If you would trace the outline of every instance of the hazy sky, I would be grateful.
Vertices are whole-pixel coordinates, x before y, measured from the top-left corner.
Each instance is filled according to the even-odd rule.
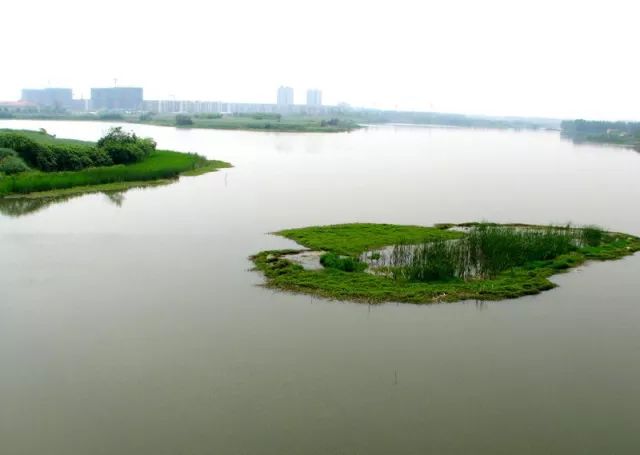
[[[161,1],[22,0],[6,2],[2,9],[2,68],[0,72],[0,100],[17,100],[23,87],[72,86],[76,97],[88,97],[91,86],[111,86],[115,77],[120,85],[144,86],[146,99],[171,98],[273,103],[278,85],[293,85],[296,103],[303,103],[307,87],[322,88],[325,105],[345,101],[355,106],[508,115],[621,119],[640,119],[640,1],[597,1],[533,0],[417,1],[287,0]]]

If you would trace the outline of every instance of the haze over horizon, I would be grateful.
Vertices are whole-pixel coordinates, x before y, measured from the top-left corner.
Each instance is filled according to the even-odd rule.
[[[18,100],[21,89],[51,86],[72,87],[76,97],[89,97],[89,87],[112,86],[115,78],[120,86],[143,86],[146,99],[192,99],[273,103],[278,85],[289,85],[295,88],[295,103],[302,103],[307,88],[321,88],[325,104],[347,103],[372,108],[542,117],[640,120],[640,65],[635,58],[639,32],[635,22],[640,8],[631,1],[612,0],[603,8],[601,2],[561,3],[550,1],[507,2],[498,0],[441,2],[400,0],[392,3],[367,1],[306,3],[287,0],[264,2],[245,0],[225,3],[223,8],[204,1],[186,0],[170,6],[160,4],[148,5],[117,0],[88,7],[86,2],[63,0],[53,3],[40,0],[25,0],[11,5],[5,25],[5,36],[15,37],[15,43],[4,47],[5,61],[18,63],[5,66],[0,87],[0,100]]]

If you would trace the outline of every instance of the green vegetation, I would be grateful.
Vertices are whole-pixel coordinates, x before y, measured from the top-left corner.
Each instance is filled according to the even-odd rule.
[[[191,117],[191,116],[183,114],[179,114],[175,116],[175,125],[178,126],[192,126],[194,123]]]
[[[18,156],[17,152],[15,150],[7,148],[0,148],[0,174],[11,175],[15,174],[29,170],[29,168],[22,158]]]
[[[60,190],[89,191],[97,185],[108,185],[110,190],[122,189],[141,185],[145,182],[166,181],[185,174],[196,175],[230,165],[220,161],[208,160],[200,155],[170,151],[156,150],[154,140],[135,137],[135,134],[123,132],[120,128],[114,128],[95,144],[87,142],[59,139],[49,135],[45,132],[0,130],[0,145],[6,147],[35,168],[34,170],[23,169],[17,172],[3,170],[0,176],[0,196],[46,192]],[[0,165],[16,157],[5,151],[6,157],[1,161]],[[41,195],[49,197],[51,193]]]
[[[450,113],[380,110],[368,109],[346,111],[338,117],[347,118],[359,123],[370,124],[380,124],[389,123],[423,125],[435,125],[477,128],[514,129],[548,129],[557,130],[560,126],[560,121],[555,119],[519,117],[504,117],[474,116]]]
[[[341,256],[335,253],[331,252],[323,254],[320,258],[320,262],[324,268],[331,268],[347,272],[364,271],[367,267],[367,265],[356,258],[349,256]]]
[[[130,123],[190,128],[241,130],[281,132],[346,132],[359,128],[358,123],[347,116],[283,115],[275,113],[253,113],[226,115],[216,113],[206,114],[164,114],[148,112],[135,114],[102,112],[77,114],[63,113],[25,113],[15,114],[13,118],[26,119],[65,120],[74,121],[116,121]]]
[[[590,121],[579,119],[578,120],[564,121],[561,124],[562,135],[571,139],[577,142],[593,142],[622,145],[640,148],[640,122],[626,122],[618,121],[614,122],[604,121]]]
[[[362,223],[299,228],[279,231],[276,234],[295,241],[300,244],[313,250],[326,250],[341,255],[357,256],[363,252],[403,242],[415,244],[442,239],[451,239],[460,238],[464,235],[459,232],[445,230],[434,227],[411,226],[384,224]]]
[[[468,223],[463,225],[440,225],[433,227],[403,226],[383,224],[349,224],[285,230],[276,233],[294,240],[307,248],[323,251],[323,270],[309,270],[282,257],[298,250],[264,251],[252,257],[256,268],[264,273],[269,287],[337,299],[376,303],[390,301],[416,303],[427,303],[470,299],[483,300],[497,300],[535,294],[554,287],[548,277],[591,260],[607,260],[618,259],[640,250],[640,238],[625,234],[609,232],[592,226],[586,228]],[[384,247],[390,252],[388,261],[378,250]]]
[[[72,170],[76,171],[92,167],[110,166],[114,164],[129,164],[139,162],[150,156],[155,151],[156,145],[152,139],[138,137],[133,133],[125,132],[120,127],[110,129],[108,133],[95,144],[83,143],[74,143],[66,141],[52,141],[48,135],[44,134],[35,137],[21,132],[5,131],[0,131],[0,146],[15,151],[18,156],[31,166],[42,171],[48,172]]]
[[[427,242],[417,245],[405,244],[395,245],[388,265],[393,277],[415,281],[424,281],[481,278],[493,278],[503,271],[537,261],[550,260],[577,250],[584,245],[599,246],[604,237],[604,231],[594,226],[584,229],[548,226],[544,227],[514,227],[485,224],[479,224],[471,227],[465,237],[452,242],[440,240],[433,242]]]

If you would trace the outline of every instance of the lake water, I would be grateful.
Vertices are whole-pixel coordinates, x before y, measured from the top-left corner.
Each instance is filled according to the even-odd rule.
[[[296,245],[267,233],[283,228],[358,221],[421,224],[483,220],[532,223],[566,222],[598,224],[610,229],[640,235],[640,154],[623,148],[571,144],[552,132],[525,132],[415,127],[375,127],[346,134],[281,134],[164,128],[129,124],[137,133],[154,137],[162,148],[190,151],[231,162],[236,167],[155,188],[131,190],[120,196],[84,195],[28,212],[24,207],[0,205],[0,451],[3,455],[148,454],[636,454],[640,448],[640,254],[615,262],[589,264],[553,279],[561,286],[537,296],[499,302],[426,305],[391,304],[372,306],[279,293],[256,286],[263,281],[246,257],[261,250]],[[95,140],[110,126],[106,123],[1,121],[0,127],[45,129],[62,137]]]

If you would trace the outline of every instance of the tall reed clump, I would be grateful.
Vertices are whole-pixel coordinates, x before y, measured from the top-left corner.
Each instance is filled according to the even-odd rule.
[[[460,249],[457,240],[451,241],[438,240],[417,245],[405,244],[394,246],[390,259],[391,265],[390,269],[392,277],[396,279],[405,279],[411,281],[435,281],[451,279],[459,275],[459,269],[461,262],[459,257]]]
[[[583,245],[602,241],[603,231],[595,228],[591,231],[566,227],[548,227],[520,228],[481,224],[473,227],[464,239],[429,242],[418,245],[396,245],[390,257],[390,269],[393,277],[415,281],[427,281],[452,279],[491,278],[503,271],[535,261],[549,260],[576,250]]]

